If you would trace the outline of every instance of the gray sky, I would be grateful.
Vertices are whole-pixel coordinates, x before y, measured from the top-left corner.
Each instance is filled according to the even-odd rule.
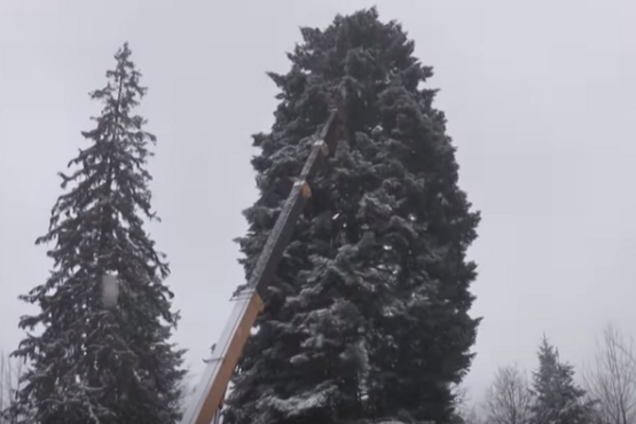
[[[474,312],[485,316],[476,347],[479,354],[467,383],[478,395],[498,365],[515,361],[526,367],[534,367],[536,346],[545,330],[566,358],[578,365],[590,353],[596,333],[610,320],[629,333],[634,319],[636,231],[636,191],[630,183],[636,179],[634,131],[636,55],[636,7],[627,0],[538,0],[531,2],[454,0],[404,1],[375,1],[383,19],[399,19],[417,43],[417,55],[437,72],[430,85],[442,88],[437,104],[449,117],[449,130],[459,148],[462,186],[483,214],[480,236],[471,253],[480,265],[480,276],[473,289],[479,297]],[[142,110],[160,141],[152,164],[154,204],[164,223],[152,227],[152,236],[169,256],[173,273],[169,281],[183,316],[176,340],[190,351],[188,359],[196,372],[221,330],[230,307],[229,294],[243,278],[232,239],[246,230],[240,211],[256,199],[249,158],[252,154],[250,134],[270,128],[276,91],[263,72],[287,70],[285,54],[299,38],[299,25],[326,26],[337,12],[348,13],[374,3],[349,0],[294,1],[114,0],[107,2],[44,0],[36,1],[0,0],[0,285],[0,347],[12,350],[23,335],[17,328],[18,316],[30,310],[15,298],[45,280],[50,264],[43,247],[34,247],[33,240],[45,232],[50,209],[60,192],[57,174],[82,145],[80,131],[89,127],[88,115],[99,113],[86,94],[104,83],[104,71],[113,65],[112,55],[126,39],[150,89]]]

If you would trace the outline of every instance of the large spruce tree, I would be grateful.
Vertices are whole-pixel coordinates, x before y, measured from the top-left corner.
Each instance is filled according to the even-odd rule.
[[[24,421],[33,424],[172,424],[178,417],[179,383],[184,373],[181,368],[183,351],[176,349],[169,340],[179,316],[170,310],[172,294],[163,281],[170,272],[163,254],[157,252],[144,226],[144,220],[158,219],[151,207],[150,175],[146,169],[150,143],[155,143],[155,137],[144,130],[146,120],[132,112],[147,90],[139,85],[140,74],[131,61],[129,45],[125,44],[115,55],[116,67],[106,73],[108,81],[105,87],[91,93],[91,98],[104,104],[94,129],[81,133],[89,143],[67,166],[75,169],[68,175],[60,174],[65,193],[59,197],[52,210],[48,233],[35,242],[53,244],[47,254],[54,260],[54,267],[48,280],[20,298],[40,308],[38,314],[22,317],[19,325],[29,333],[13,354],[31,363],[23,386],[18,394],[19,406],[34,413]],[[119,296],[116,304],[104,304],[102,281],[103,275],[115,275],[119,284]]]
[[[290,182],[300,171],[315,133],[322,127],[332,106],[341,107],[347,131],[333,157],[314,183],[311,202],[297,226],[265,301],[267,307],[258,322],[258,331],[248,344],[227,402],[226,423],[323,424],[394,418],[407,422],[448,422],[455,406],[451,387],[462,379],[470,365],[478,320],[468,315],[473,299],[468,287],[476,275],[476,265],[466,260],[466,250],[475,238],[479,217],[458,187],[458,167],[450,138],[445,133],[445,115],[432,107],[435,91],[423,86],[433,72],[413,56],[414,44],[396,22],[381,23],[374,8],[339,17],[326,29],[302,28],[303,42],[288,56],[293,65],[287,75],[269,74],[281,91],[271,133],[254,135],[254,145],[262,150],[252,161],[261,198],[245,212],[250,227],[247,235],[239,240],[245,256],[242,262],[249,275],[289,191]]]
[[[544,337],[538,351],[539,366],[533,374],[533,389],[535,401],[532,407],[532,424],[591,424],[595,422],[594,403],[587,399],[585,390],[578,386],[574,380],[574,368],[571,364],[560,361],[557,349],[549,343],[548,339]]]

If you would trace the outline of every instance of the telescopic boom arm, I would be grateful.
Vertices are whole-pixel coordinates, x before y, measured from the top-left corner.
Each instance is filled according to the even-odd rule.
[[[290,240],[296,223],[311,192],[310,184],[320,167],[331,152],[335,150],[340,122],[337,112],[333,110],[323,128],[317,140],[313,145],[309,156],[298,179],[294,184],[274,227],[260,255],[257,263],[245,289],[233,297],[234,306],[224,329],[213,352],[213,358],[207,361],[207,367],[198,385],[194,396],[181,420],[181,424],[210,424],[220,408],[227,388],[258,315],[264,308],[262,297],[270,283],[285,249]]]

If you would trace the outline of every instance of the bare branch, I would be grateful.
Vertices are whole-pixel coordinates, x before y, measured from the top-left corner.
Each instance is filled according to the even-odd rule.
[[[494,424],[526,424],[530,422],[531,416],[532,395],[526,375],[517,368],[515,365],[503,367],[498,369],[493,382],[487,393],[484,408],[488,422]]]
[[[596,352],[593,364],[585,368],[583,375],[585,387],[591,397],[597,401],[597,408],[604,424],[636,424],[636,363],[634,359],[633,341],[623,336],[618,329],[609,324],[604,330],[602,340],[597,342]]]

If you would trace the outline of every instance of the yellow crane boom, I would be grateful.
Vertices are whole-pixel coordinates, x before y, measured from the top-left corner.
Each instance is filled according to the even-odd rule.
[[[311,182],[324,161],[335,149],[341,124],[337,111],[333,110],[312,147],[310,154],[282,209],[275,225],[259,257],[258,261],[245,289],[233,297],[234,305],[225,327],[216,345],[211,358],[181,421],[181,424],[211,424],[220,408],[227,388],[259,313],[263,310],[262,295],[266,290],[276,270],[278,264],[291,237],[296,223],[301,214],[307,200],[311,195]]]

